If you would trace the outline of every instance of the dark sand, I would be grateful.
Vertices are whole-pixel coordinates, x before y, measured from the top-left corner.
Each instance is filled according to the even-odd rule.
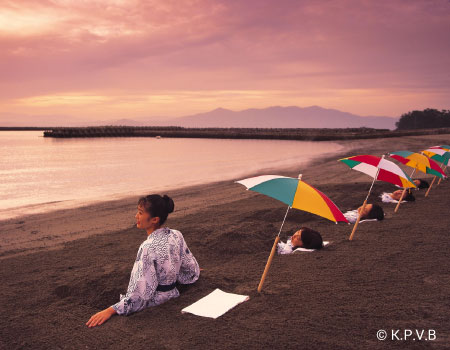
[[[90,329],[84,325],[92,314],[116,302],[120,293],[125,293],[138,246],[146,237],[145,232],[133,228],[136,198],[98,204],[92,206],[0,222],[0,265],[2,316],[0,322],[0,349],[291,349],[450,349],[450,303],[449,216],[450,181],[445,181],[431,190],[429,197],[424,198],[425,190],[416,192],[416,202],[402,205],[398,213],[393,215],[394,205],[382,204],[387,215],[385,221],[360,224],[353,242],[347,241],[352,227],[346,224],[335,224],[322,218],[295,210],[290,210],[281,239],[304,225],[317,229],[332,244],[321,251],[275,257],[262,293],[258,295],[256,288],[286,209],[281,202],[245,190],[243,186],[229,182],[195,187],[169,192],[175,201],[177,210],[167,221],[168,226],[180,230],[204,271],[196,284],[181,289],[181,296],[162,305],[127,317],[115,316],[102,326]],[[353,150],[315,163],[301,169],[303,180],[315,186],[327,195],[344,211],[362,205],[370,185],[370,177],[351,170],[335,159],[363,153],[377,154],[406,149],[417,151],[436,144],[449,143],[450,135],[359,141],[352,144]],[[181,314],[180,310],[216,289],[250,295],[250,299],[216,320]],[[422,331],[427,339],[429,330],[435,330],[436,339],[419,341],[415,335],[406,340],[390,340],[391,329],[400,330],[398,337],[406,329]],[[369,202],[378,203],[380,192],[396,190],[392,185],[377,182]],[[381,329],[388,331],[388,340],[378,341],[375,333]],[[298,170],[273,172],[282,175],[297,176]]]

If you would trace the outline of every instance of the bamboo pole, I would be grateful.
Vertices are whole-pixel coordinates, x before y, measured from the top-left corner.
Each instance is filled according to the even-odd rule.
[[[283,221],[277,236],[275,239],[274,243],[272,248],[267,262],[263,273],[259,284],[257,289],[258,293],[260,293],[269,270],[272,261],[277,247],[277,245],[280,239],[280,234],[290,208],[288,205],[288,207],[284,217]]]
[[[394,214],[395,213],[397,212],[402,201],[405,195],[407,188],[404,188],[404,189],[400,198],[394,210]],[[414,174],[416,170],[416,169],[415,167],[410,176],[411,180]]]
[[[445,173],[447,166],[445,165],[443,169],[444,174]],[[438,185],[441,183],[442,178],[439,178]]]
[[[403,199],[407,189],[405,187],[400,198],[394,210],[394,214],[395,213],[397,212],[401,202],[402,202]]]
[[[350,241],[353,240],[353,237],[357,227],[360,221],[361,217],[362,216],[358,213],[357,221],[356,221],[350,236],[349,239]],[[363,204],[361,211],[362,212],[363,212],[367,203],[367,199],[366,199]]]
[[[370,188],[362,207],[361,212],[363,212],[366,205],[375,181],[376,181],[377,178],[379,174],[380,169],[377,165],[377,171],[373,180]],[[357,227],[360,221],[361,217],[360,213],[358,213],[357,221],[356,221],[350,236],[349,239],[350,241],[353,240],[354,235]],[[385,157],[385,155],[383,155],[382,158],[383,160]]]
[[[425,195],[425,197],[427,197],[429,193],[429,192],[431,189],[436,179],[436,176],[435,176],[432,181],[432,182],[429,187]]]
[[[265,267],[264,271],[257,289],[258,292],[261,292],[263,285],[272,261],[277,247],[278,241],[279,243],[280,238],[278,235],[275,239],[272,249]]]

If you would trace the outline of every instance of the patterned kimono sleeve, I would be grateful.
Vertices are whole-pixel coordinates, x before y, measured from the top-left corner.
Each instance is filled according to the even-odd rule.
[[[200,269],[197,261],[189,249],[183,237],[181,235],[181,245],[180,249],[181,261],[180,269],[177,277],[177,281],[182,284],[189,284],[193,283],[199,279],[200,273]]]
[[[148,245],[140,248],[132,271],[127,292],[125,296],[121,296],[121,300],[112,306],[115,311],[120,315],[128,315],[146,308],[155,293],[158,283],[155,267],[155,260]]]

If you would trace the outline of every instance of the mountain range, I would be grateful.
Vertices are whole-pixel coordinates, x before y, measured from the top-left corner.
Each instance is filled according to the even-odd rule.
[[[174,118],[142,118],[99,121],[87,120],[65,116],[16,116],[9,118],[0,115],[0,126],[83,126],[106,125],[149,126],[179,126],[186,127],[257,128],[354,128],[365,127],[381,129],[395,129],[395,123],[399,118],[376,116],[361,116],[333,109],[328,109],[317,106],[304,107],[304,108],[293,106],[285,107],[275,106],[262,109],[248,109],[240,111],[235,111],[219,108],[208,112]]]

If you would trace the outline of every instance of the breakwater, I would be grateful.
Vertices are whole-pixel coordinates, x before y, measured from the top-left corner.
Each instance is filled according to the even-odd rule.
[[[277,129],[263,128],[196,128],[170,127],[143,127],[121,126],[102,126],[98,127],[63,127],[53,128],[44,131],[44,137],[65,138],[115,137],[157,137],[180,138],[210,138],[233,139],[267,139],[290,140],[328,141],[341,140],[378,138],[423,135],[444,134],[450,133],[450,128],[393,131],[385,129],[357,128],[328,129],[324,128],[320,129],[303,129],[299,128],[293,129],[281,128]]]

